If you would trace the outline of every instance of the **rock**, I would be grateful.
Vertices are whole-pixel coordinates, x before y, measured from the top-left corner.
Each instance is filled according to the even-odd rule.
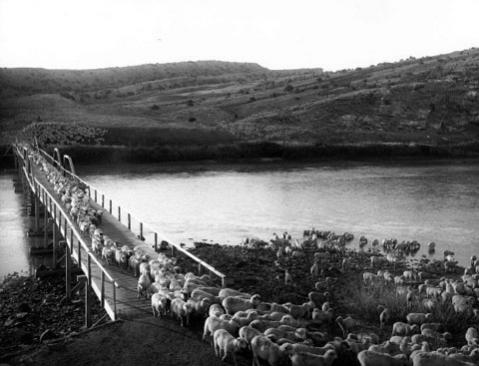
[[[44,342],[44,341],[49,339],[53,339],[57,337],[55,333],[50,329],[46,329],[40,336],[39,341],[40,343]]]
[[[15,319],[13,318],[9,318],[4,322],[4,326],[7,327],[9,327],[13,325],[15,321]]]
[[[21,319],[25,318],[28,314],[28,312],[20,312],[22,313],[17,313],[16,316],[17,319]]]

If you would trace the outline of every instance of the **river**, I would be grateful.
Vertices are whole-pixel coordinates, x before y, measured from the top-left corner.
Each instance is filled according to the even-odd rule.
[[[431,241],[437,242],[437,257],[446,249],[452,249],[463,265],[472,254],[479,254],[479,161],[464,161],[407,161],[383,163],[361,162],[341,162],[316,164],[278,163],[220,165],[214,164],[160,164],[111,166],[95,165],[77,167],[79,175],[121,204],[123,211],[127,210],[173,240],[187,243],[203,240],[227,244],[237,244],[247,237],[258,237],[268,241],[274,232],[279,234],[286,231],[299,238],[304,229],[311,228],[340,232],[349,231],[356,236],[354,246],[361,234],[371,239],[396,238],[400,240],[417,240],[424,245]],[[2,230],[0,253],[2,272],[5,264],[10,271],[17,265],[8,262],[4,242],[13,237],[19,243],[16,250],[24,254],[24,222],[20,216],[21,203],[13,192],[11,180],[2,175],[0,218]]]

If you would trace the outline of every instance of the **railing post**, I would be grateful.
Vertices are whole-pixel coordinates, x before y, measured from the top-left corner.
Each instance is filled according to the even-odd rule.
[[[114,319],[112,320],[117,320],[117,312],[116,295],[116,288],[114,280],[112,283],[113,287],[113,297],[114,313]]]
[[[104,307],[105,285],[105,275],[104,271],[101,271],[101,297],[100,295],[101,306]]]
[[[97,191],[95,188],[94,193],[94,200],[96,204],[97,202]]]
[[[91,310],[90,312],[91,304],[90,294],[91,282],[91,263],[90,254],[89,256],[87,252],[87,263],[88,267],[87,272],[87,278],[85,284],[85,326],[88,328],[92,327],[91,326]],[[81,265],[80,263],[80,267],[81,269]]]
[[[78,264],[80,269],[82,268],[81,265],[82,264],[81,261],[81,244],[80,240],[77,240],[78,244]],[[72,231],[71,239],[72,241],[72,247],[73,245],[73,229]]]
[[[154,248],[155,252],[158,252],[158,235],[155,231],[154,236]]]
[[[222,288],[225,288],[226,286],[226,278],[224,275],[221,279],[221,284]]]
[[[118,221],[122,222],[121,221],[121,206],[118,206]]]
[[[38,232],[39,230],[39,225],[40,227],[39,220],[39,199],[37,195],[37,192],[35,192],[35,205],[34,209],[35,213],[35,231]]]
[[[140,240],[144,240],[143,233],[143,224],[144,223],[140,222]]]
[[[53,254],[52,258],[53,262],[53,268],[56,268],[56,262],[57,260],[56,255],[58,240],[58,236],[56,223],[56,219],[54,217],[52,224],[52,228],[53,236],[52,240]]]
[[[131,216],[129,212],[127,215],[127,226],[130,231],[131,229]]]
[[[104,208],[105,200],[104,194],[102,194],[101,204],[102,208]]]
[[[71,294],[71,264],[72,266],[68,245],[68,243],[66,243],[65,254],[65,276],[66,298],[70,300]]]
[[[44,192],[43,196],[44,214],[44,223],[43,227],[44,235],[44,248],[47,248],[48,246],[48,215],[46,199],[46,193]]]
[[[110,198],[109,203],[109,213],[112,214],[112,201]]]

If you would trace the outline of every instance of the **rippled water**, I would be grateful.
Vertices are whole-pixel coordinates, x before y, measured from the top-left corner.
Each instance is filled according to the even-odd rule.
[[[32,227],[32,219],[26,215],[26,211],[24,203],[24,196],[20,193],[15,193],[14,184],[15,174],[2,173],[0,176],[0,281],[7,273],[18,272],[34,273],[33,272],[36,265],[49,263],[49,258],[41,257],[30,257],[29,252],[31,246],[38,246],[42,244],[42,240],[29,238],[27,235],[27,230]]]
[[[214,165],[162,165],[124,166],[115,168],[98,166],[80,169],[83,176],[94,185],[108,193],[131,212],[175,240],[182,242],[206,239],[216,242],[236,244],[246,237],[255,236],[268,240],[274,232],[287,231],[297,236],[306,228],[314,227],[322,230],[349,231],[355,234],[379,239],[393,237],[403,240],[417,240],[424,244],[430,241],[437,242],[439,252],[447,248],[454,250],[458,259],[464,263],[469,256],[479,252],[479,162],[435,162],[378,164],[370,163],[336,163],[332,165],[309,164],[292,165],[276,164],[220,166]]]
[[[182,242],[207,239],[215,242],[237,244],[246,237],[258,237],[269,240],[273,233],[287,231],[299,237],[304,229],[312,227],[340,232],[348,231],[371,238],[395,237],[401,240],[436,241],[439,254],[446,248],[454,249],[457,258],[463,263],[474,253],[479,254],[479,162],[442,161],[416,163],[408,162],[384,164],[364,163],[222,165],[206,164],[184,165],[159,164],[155,165],[89,166],[78,167],[79,174],[92,184],[105,192],[126,209],[170,238]],[[30,220],[25,215],[22,195],[13,193],[13,175],[1,174],[0,181],[0,277],[9,272],[32,269],[32,259],[27,256],[30,244],[26,234]]]

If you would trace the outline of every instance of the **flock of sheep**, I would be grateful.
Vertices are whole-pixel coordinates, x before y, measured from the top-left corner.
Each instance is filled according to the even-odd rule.
[[[88,204],[88,195],[73,181],[69,181],[37,154],[32,153],[33,160],[40,166],[83,232],[91,237],[92,249],[108,263],[130,268],[138,278],[138,298],[150,299],[152,312],[155,317],[171,316],[185,326],[203,323],[203,339],[211,338],[216,355],[224,360],[230,356],[236,366],[238,354],[251,354],[254,365],[325,365],[393,366],[398,365],[431,366],[479,365],[479,309],[479,262],[474,256],[462,276],[446,276],[459,268],[451,253],[446,253],[444,260],[434,260],[397,273],[395,264],[407,255],[419,251],[419,243],[385,240],[381,245],[376,241],[370,242],[370,263],[366,271],[355,266],[344,250],[345,244],[353,239],[351,234],[338,235],[328,232],[308,231],[301,243],[287,235],[273,239],[268,245],[276,253],[278,266],[283,269],[289,258],[304,256],[304,252],[313,253],[310,271],[304,281],[314,280],[306,301],[300,304],[267,302],[258,294],[249,294],[230,288],[215,286],[209,275],[198,276],[191,273],[183,274],[174,257],[169,257],[161,253],[153,260],[139,248],[118,247],[97,227],[101,222],[101,213],[91,209]],[[373,295],[375,287],[392,287],[399,298],[404,298],[411,311],[404,319],[398,319],[391,309],[381,305],[377,310],[377,328],[365,327],[363,322],[349,315],[340,315],[332,296],[337,278],[329,277],[332,258],[340,261],[337,277],[351,269],[362,271],[362,286]],[[471,320],[463,336],[465,343],[460,347],[448,347],[452,335],[434,315],[443,306],[451,306],[456,314]],[[284,271],[284,283],[294,281],[287,267]],[[359,242],[362,251],[369,245],[363,236]],[[390,336],[383,338],[388,327],[393,327]],[[425,312],[412,311],[419,304]],[[251,248],[259,243],[247,242]]]

